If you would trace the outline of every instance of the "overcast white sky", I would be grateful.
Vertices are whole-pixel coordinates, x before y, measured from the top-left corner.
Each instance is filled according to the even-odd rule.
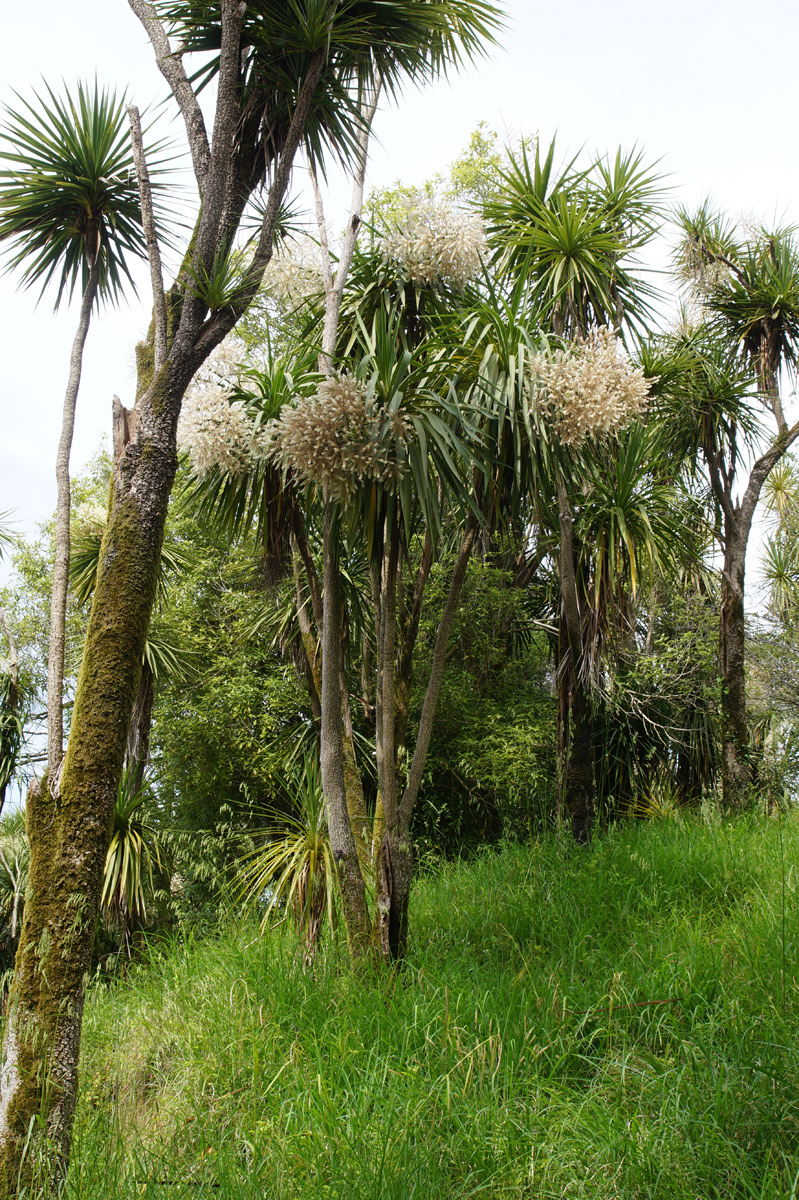
[[[799,172],[794,135],[799,93],[794,57],[799,40],[799,4],[777,0],[769,6],[767,21],[753,19],[752,5],[739,0],[679,0],[658,4],[632,0],[576,0],[562,5],[505,0],[508,28],[486,62],[424,92],[410,92],[399,107],[379,113],[368,181],[373,185],[395,181],[421,182],[456,157],[481,119],[508,136],[538,132],[547,140],[557,132],[561,150],[611,150],[638,144],[671,175],[676,200],[691,205],[710,193],[720,206],[764,219],[799,220]],[[0,278],[0,323],[3,368],[0,377],[0,511],[14,509],[21,530],[51,514],[55,503],[54,463],[69,350],[76,318],[75,306],[54,318],[46,297],[36,308],[33,292],[16,292],[13,277]],[[43,77],[54,85],[92,77],[124,87],[142,109],[164,93],[148,42],[125,0],[82,0],[78,5],[56,0],[39,0],[34,21],[23,5],[5,5],[0,105],[13,101],[12,89],[28,97]],[[129,405],[133,389],[132,350],[147,321],[143,305],[97,315],[89,337],[73,450],[73,470],[85,463],[110,430],[111,397],[117,392]],[[147,302],[147,281],[142,279],[141,295]]]

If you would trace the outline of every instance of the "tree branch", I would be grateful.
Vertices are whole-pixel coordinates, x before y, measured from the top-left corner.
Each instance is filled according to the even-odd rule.
[[[476,518],[470,515],[451,579],[444,609],[435,640],[429,679],[421,714],[417,739],[405,789],[399,809],[399,819],[407,828],[418,795],[433,729],[433,723],[443,677],[448,639],[460,599],[464,581],[477,530]]]
[[[706,445],[705,450],[705,456],[709,471],[712,490],[718,501],[724,513],[727,522],[733,527],[736,523],[738,515],[728,489],[723,480],[718,453]]]
[[[135,105],[129,105],[127,109],[131,128],[131,140],[139,187],[142,221],[146,242],[152,283],[154,318],[154,374],[158,373],[166,357],[167,319],[161,259],[154,218],[150,180],[144,151],[139,110]]]
[[[145,0],[127,0],[130,7],[143,26],[153,47],[158,68],[168,84],[183,116],[196,179],[201,198],[204,192],[210,157],[210,150],[203,115],[179,54],[172,51],[167,35],[153,5]]]
[[[280,155],[264,213],[258,242],[253,258],[243,277],[236,299],[217,313],[212,314],[197,337],[193,357],[200,366],[207,356],[223,339],[247,309],[260,288],[265,270],[272,257],[276,222],[289,181],[295,155],[299,145],[326,59],[326,49],[316,51],[310,61],[307,72],[300,89],[296,105]]]
[[[799,436],[799,421],[794,426],[781,432],[773,444],[755,463],[750,474],[748,484],[741,503],[741,510],[746,519],[751,520],[760,496],[762,487],[771,470]]]

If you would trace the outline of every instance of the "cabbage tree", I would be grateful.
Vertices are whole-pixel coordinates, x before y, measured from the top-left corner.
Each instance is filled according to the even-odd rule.
[[[70,457],[84,349],[93,312],[99,300],[117,301],[124,281],[131,282],[127,258],[147,254],[123,97],[108,89],[101,89],[95,80],[93,87],[79,83],[74,96],[67,89],[60,97],[49,87],[32,102],[19,98],[17,108],[9,109],[0,131],[0,242],[8,243],[7,269],[20,271],[23,286],[56,287],[55,310],[79,288],[81,296],[79,319],[71,353],[56,462],[57,493],[54,568],[48,660],[48,776],[54,782],[63,756],[63,690],[66,612],[70,548]]]

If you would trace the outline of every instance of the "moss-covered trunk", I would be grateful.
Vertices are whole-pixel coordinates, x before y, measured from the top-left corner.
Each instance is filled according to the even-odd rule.
[[[113,481],[109,518],[101,552],[96,588],[76,694],[71,731],[58,791],[46,782],[30,790],[27,816],[31,853],[29,884],[8,1013],[0,1073],[0,1177],[5,1195],[16,1196],[20,1184],[41,1171],[51,1187],[61,1179],[68,1159],[77,1087],[77,1067],[86,978],[91,962],[105,857],[153,601],[167,504],[176,464],[175,430],[179,400],[163,395],[156,411],[146,408],[137,432],[124,422],[125,412],[118,405],[115,437],[118,459]]]

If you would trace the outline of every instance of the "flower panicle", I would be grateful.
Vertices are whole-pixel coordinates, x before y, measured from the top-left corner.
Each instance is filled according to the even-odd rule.
[[[324,497],[346,504],[350,502],[359,484],[367,480],[392,485],[400,479],[403,467],[397,455],[398,444],[407,440],[409,433],[407,423],[400,414],[385,415],[361,382],[347,374],[334,374],[325,379],[311,399],[298,399],[265,426],[256,439],[256,453],[292,471],[299,481],[320,488]]]
[[[647,409],[650,390],[654,380],[646,378],[642,370],[634,367],[620,351],[619,341],[614,331],[606,326],[592,329],[588,337],[551,355],[537,354],[531,362],[533,393],[559,441],[568,446],[579,446],[588,439],[612,436],[634,421],[641,418]]]
[[[478,215],[460,210],[452,205],[419,198],[409,210],[405,219],[399,226],[381,239],[381,251],[384,259],[398,263],[412,281],[427,285],[446,284],[462,288],[479,274],[487,246],[483,223]]]

